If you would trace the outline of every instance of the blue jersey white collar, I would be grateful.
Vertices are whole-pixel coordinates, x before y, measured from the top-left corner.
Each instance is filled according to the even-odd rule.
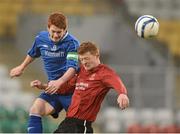
[[[63,37],[59,42],[64,40],[68,35],[68,33],[67,31]],[[48,31],[48,36],[49,40],[53,42],[50,37],[50,35]]]
[[[68,33],[67,31],[66,33],[62,39],[59,41],[62,41],[67,37]]]

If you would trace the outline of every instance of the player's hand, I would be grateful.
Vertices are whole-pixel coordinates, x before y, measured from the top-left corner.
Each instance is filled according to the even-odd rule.
[[[58,90],[59,88],[60,90],[60,87],[63,83],[59,80],[52,80],[54,81],[50,81],[48,84],[48,87],[44,90],[46,90],[45,93],[51,94],[55,94]]]
[[[117,101],[119,105],[119,106],[122,110],[128,107],[129,105],[129,99],[127,95],[125,94],[120,94],[118,97]]]
[[[39,89],[42,89],[43,84],[42,83],[42,82],[38,80],[33,80],[35,81],[31,81],[30,85],[31,87],[35,87]]]
[[[18,66],[14,68],[10,71],[10,74],[9,74],[11,78],[20,76],[23,72],[23,70],[22,66]]]

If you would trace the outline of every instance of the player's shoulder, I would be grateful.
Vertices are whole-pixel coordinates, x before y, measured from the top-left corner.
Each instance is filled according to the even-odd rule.
[[[48,31],[41,31],[36,35],[36,39],[41,39],[39,40],[43,39],[48,38]]]
[[[68,32],[67,39],[68,40],[73,40],[78,41],[78,39],[73,35],[69,33]]]
[[[72,42],[69,44],[79,45],[79,41],[76,37],[71,34],[68,33],[65,39],[64,38],[64,42]]]
[[[99,70],[100,73],[106,75],[104,74],[111,73],[115,73],[115,72],[112,68],[105,64],[100,64],[100,70],[99,68],[100,72]]]

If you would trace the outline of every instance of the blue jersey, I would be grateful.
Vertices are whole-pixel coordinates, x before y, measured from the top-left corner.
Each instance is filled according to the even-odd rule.
[[[44,64],[44,68],[48,76],[48,80],[56,80],[62,76],[67,70],[67,69],[71,67],[75,69],[76,71],[78,68],[78,59],[77,50],[79,46],[79,44],[78,40],[67,32],[63,38],[57,43],[55,43],[50,39],[48,31],[41,31],[36,37],[32,47],[28,52],[28,55],[32,57],[33,58],[37,58],[41,56]]]

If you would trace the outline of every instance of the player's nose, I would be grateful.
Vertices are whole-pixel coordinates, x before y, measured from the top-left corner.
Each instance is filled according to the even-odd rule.
[[[55,32],[54,35],[54,37],[58,37],[59,35],[59,34]]]

